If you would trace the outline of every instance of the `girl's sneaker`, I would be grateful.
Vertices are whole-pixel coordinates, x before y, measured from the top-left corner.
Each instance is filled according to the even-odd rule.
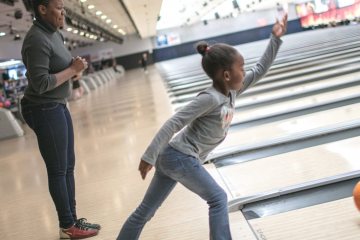
[[[62,228],[60,228],[60,239],[82,239],[92,237],[97,235],[98,234],[98,230],[97,229],[93,229],[80,226],[79,226],[76,224],[75,224],[71,227],[66,229]]]
[[[87,228],[95,229],[100,230],[101,228],[102,227],[98,224],[92,223],[87,222],[87,219],[85,218],[81,218],[75,221],[77,222],[75,224],[79,226],[81,226]]]

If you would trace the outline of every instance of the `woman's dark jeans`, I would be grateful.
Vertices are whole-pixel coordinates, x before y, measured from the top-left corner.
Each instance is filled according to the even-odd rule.
[[[74,135],[72,122],[70,114],[65,104],[55,103],[35,104],[24,98],[21,102],[22,112],[23,118],[29,126],[35,133],[37,137],[39,149],[47,168],[49,190],[52,198],[55,204],[58,215],[60,228],[67,228],[71,226],[76,219],[75,183],[74,178],[74,167],[75,163],[74,144]]]

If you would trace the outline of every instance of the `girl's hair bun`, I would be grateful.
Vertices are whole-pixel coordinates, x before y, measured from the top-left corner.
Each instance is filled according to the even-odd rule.
[[[203,57],[207,51],[207,50],[209,46],[207,42],[204,41],[200,41],[202,42],[197,43],[196,48],[199,54],[201,54]]]

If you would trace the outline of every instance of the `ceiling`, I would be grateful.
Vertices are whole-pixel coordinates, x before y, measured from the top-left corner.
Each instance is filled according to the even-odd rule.
[[[137,31],[138,29],[139,35],[143,38],[157,35],[156,34],[156,30],[157,20],[159,15],[163,0],[123,0],[124,4],[128,10],[129,14],[130,14],[132,19],[135,24]],[[115,1],[117,0],[110,0]]]
[[[217,13],[219,18],[235,17],[239,14],[246,12],[258,11],[265,9],[281,7],[286,7],[287,3],[306,1],[308,0],[236,0],[238,1],[230,0],[177,0],[175,4],[173,0],[163,0],[163,4],[161,9],[160,16],[157,27],[158,30],[171,27],[182,26],[187,26],[195,23],[201,21],[215,19],[215,13]],[[235,8],[235,3],[237,3],[237,8]]]
[[[15,2],[15,6],[11,6],[1,3],[0,4],[0,32],[5,32],[6,34],[10,34],[21,33],[26,32],[32,24],[32,20],[30,14],[26,12],[24,5],[22,2]],[[15,10],[21,10],[23,14],[22,18],[20,19],[16,19],[14,15],[15,15]]]
[[[65,0],[65,5],[76,11],[97,24],[116,33],[123,35],[129,34],[129,35],[137,33],[142,38],[150,37],[156,35],[156,25],[161,6],[162,0],[106,0],[106,5],[104,0]],[[102,13],[97,14],[98,10]],[[93,9],[88,7],[93,6]]]
[[[186,25],[190,25],[208,18],[215,18],[213,13],[218,12],[220,17],[224,17],[230,10],[236,14],[243,12],[276,7],[277,2],[281,4],[295,1],[293,0],[237,0],[240,9],[235,9],[232,0],[130,0],[64,0],[65,6],[78,15],[119,37],[136,34],[141,38],[145,38],[155,36],[157,29]],[[23,0],[14,0],[14,6],[9,6],[0,1],[0,31],[9,34],[22,34],[26,32],[32,24],[32,18],[29,12],[26,11]],[[92,39],[87,39],[72,31],[69,32],[65,31],[65,36],[84,41],[95,41]],[[23,16],[20,20],[13,17],[16,10],[22,10]]]
[[[106,0],[106,5],[104,0],[64,0],[65,7],[67,7],[82,17],[95,24],[119,36],[138,34],[142,39],[156,35],[156,25],[161,6],[162,0]],[[3,32],[7,34],[23,34],[29,29],[32,24],[32,18],[30,13],[26,11],[26,9],[22,0],[15,0],[14,7],[0,2],[0,32]],[[17,19],[13,16],[16,10],[21,10],[24,16],[20,19]],[[79,34],[67,33],[65,31],[64,35],[68,35],[75,39],[85,39],[81,36],[75,36]]]

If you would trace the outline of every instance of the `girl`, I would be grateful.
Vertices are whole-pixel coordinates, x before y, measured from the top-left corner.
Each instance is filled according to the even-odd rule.
[[[178,112],[163,125],[143,155],[139,167],[143,180],[154,165],[156,171],[142,202],[132,215],[127,219],[116,240],[133,240],[138,239],[145,224],[153,215],[175,186],[178,181],[191,191],[197,194],[209,204],[209,216],[210,240],[231,240],[231,235],[229,225],[226,193],[202,166],[201,163],[211,151],[223,141],[226,135],[233,116],[236,96],[255,83],[264,76],[274,60],[281,43],[280,37],[286,32],[287,22],[287,14],[273,26],[270,42],[264,54],[254,68],[245,74],[244,67],[244,59],[235,48],[225,44],[217,44],[210,46],[204,42],[197,44],[197,50],[202,56],[202,66],[207,75],[213,80],[213,85],[200,93],[194,100]],[[183,130],[172,139],[173,135],[182,129]]]

